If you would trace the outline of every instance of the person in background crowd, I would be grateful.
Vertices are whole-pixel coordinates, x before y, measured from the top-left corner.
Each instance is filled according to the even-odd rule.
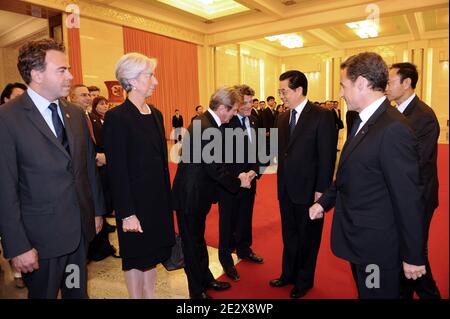
[[[200,116],[203,112],[203,107],[200,105],[199,105],[195,108],[196,114],[191,120],[191,123]]]
[[[92,100],[95,99],[95,98],[100,96],[100,89],[96,86],[90,86],[88,87],[87,87],[91,98]]]
[[[182,137],[181,132],[182,134],[181,130],[183,127],[183,118],[180,114],[178,109],[175,110],[175,114],[172,118],[172,126],[174,130],[174,142],[176,143],[180,141],[181,141]]]
[[[92,107],[92,111],[89,115],[93,130],[97,165],[101,181],[105,202],[105,213],[104,217],[108,216],[112,216],[113,210],[111,191],[107,174],[107,169],[106,160],[103,143],[103,129],[104,117],[109,108],[108,100],[105,97],[99,96],[93,99]],[[108,234],[115,231],[116,227],[107,223],[106,218],[105,217],[103,224],[104,225],[101,231],[90,244],[88,252],[88,260],[99,261],[109,256],[115,256],[116,250],[110,243]]]

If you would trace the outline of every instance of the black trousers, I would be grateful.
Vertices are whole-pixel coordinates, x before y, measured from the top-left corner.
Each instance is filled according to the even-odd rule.
[[[399,260],[398,267],[387,269],[379,267],[374,271],[373,265],[363,264],[350,264],[352,269],[352,273],[357,287],[359,299],[398,299],[400,296],[400,274],[401,264]]]
[[[403,270],[401,270],[401,284],[400,288],[401,298],[406,299],[412,299],[414,292],[422,299],[439,299],[441,298],[439,290],[433,277],[428,257],[428,247],[429,231],[433,214],[434,212],[434,208],[428,208],[425,219],[425,235],[426,245],[425,249],[426,265],[426,274],[416,280],[408,279],[404,276]]]
[[[177,218],[179,231],[183,244],[183,250],[185,265],[184,269],[187,277],[189,291],[191,295],[196,295],[206,291],[206,285],[215,279],[209,268],[209,259],[206,242],[204,237],[206,217],[209,211],[209,210],[205,212],[198,212],[195,214],[186,214],[182,211],[177,211]]]
[[[56,299],[60,290],[63,299],[88,299],[87,288],[87,251],[88,243],[82,233],[79,245],[76,250],[69,254],[58,257],[46,259],[39,259],[39,269],[29,273],[23,273],[22,277],[28,290],[28,299]]]
[[[251,247],[252,243],[252,222],[253,210],[256,188],[250,189],[242,189],[235,195],[224,190],[220,192],[219,205],[219,259],[223,268],[228,268],[234,265],[231,253],[236,250],[238,257],[244,257],[252,253]]]
[[[282,280],[294,284],[297,289],[308,289],[313,286],[318,252],[320,247],[324,218],[313,220],[309,218],[309,205],[298,205],[293,203],[287,195],[279,201],[280,207],[282,227],[283,250],[282,263],[282,273],[280,277]]]

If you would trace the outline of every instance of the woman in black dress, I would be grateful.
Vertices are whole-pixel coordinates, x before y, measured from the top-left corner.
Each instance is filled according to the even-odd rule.
[[[154,74],[156,61],[138,53],[130,53],[123,56],[116,65],[116,77],[127,93],[127,98],[124,103],[108,111],[105,117],[103,137],[106,157],[108,165],[107,169],[113,196],[113,204],[116,216],[120,251],[122,258],[122,266],[130,298],[153,298],[156,272],[155,266],[169,258],[175,241],[172,209],[170,201],[170,183],[167,150],[162,114],[153,106],[146,104],[145,99],[153,93],[158,82]]]

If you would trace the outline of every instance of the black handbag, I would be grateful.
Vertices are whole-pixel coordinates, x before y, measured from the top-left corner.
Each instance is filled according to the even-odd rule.
[[[182,244],[181,237],[177,234],[176,233],[175,240],[175,244],[172,248],[171,254],[170,258],[165,261],[161,264],[165,267],[167,271],[171,271],[179,269],[184,268],[185,265],[184,260],[184,256],[182,248]]]

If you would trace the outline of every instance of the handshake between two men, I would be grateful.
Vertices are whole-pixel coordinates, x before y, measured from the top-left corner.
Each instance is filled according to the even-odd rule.
[[[240,179],[241,183],[240,187],[250,189],[252,180],[257,176],[256,172],[252,170],[249,171],[245,173],[245,172],[240,173],[238,177]]]

